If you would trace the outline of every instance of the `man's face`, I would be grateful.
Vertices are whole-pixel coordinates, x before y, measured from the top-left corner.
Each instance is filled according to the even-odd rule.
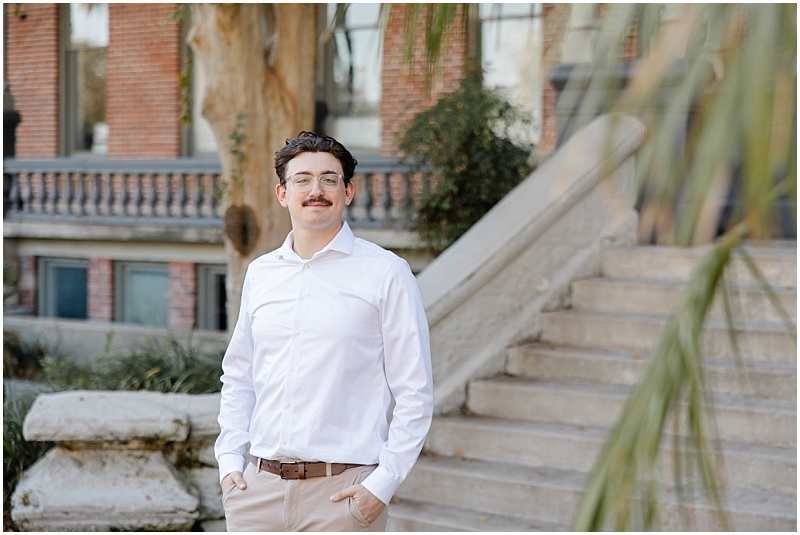
[[[344,208],[351,203],[354,195],[354,184],[345,185],[341,180],[336,191],[323,191],[318,180],[314,180],[310,191],[298,192],[289,178],[297,174],[306,174],[317,178],[326,173],[344,174],[340,161],[329,152],[302,152],[287,163],[285,170],[287,180],[285,186],[276,185],[276,193],[280,203],[289,210],[293,228],[297,230],[313,231],[338,230],[341,225]]]

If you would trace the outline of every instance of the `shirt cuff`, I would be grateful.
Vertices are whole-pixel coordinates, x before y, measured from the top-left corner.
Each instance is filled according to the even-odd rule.
[[[226,453],[219,456],[218,460],[220,483],[225,476],[235,471],[243,472],[243,469],[245,461],[244,456],[236,453]]]
[[[379,465],[361,484],[370,492],[383,502],[384,504],[388,505],[391,499],[402,482],[396,479],[385,469]]]

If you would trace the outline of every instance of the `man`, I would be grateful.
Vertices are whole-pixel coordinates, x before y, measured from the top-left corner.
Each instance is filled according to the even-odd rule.
[[[433,403],[428,327],[418,286],[405,260],[355,236],[341,216],[354,197],[353,175],[357,162],[346,148],[333,138],[302,132],[275,155],[275,167],[280,181],[275,190],[281,205],[288,209],[293,229],[280,248],[251,262],[243,286],[239,317],[223,361],[220,431],[214,450],[219,466],[228,530],[235,531],[384,531],[388,517],[387,504],[416,461],[430,425]],[[251,462],[244,466],[248,443]]]

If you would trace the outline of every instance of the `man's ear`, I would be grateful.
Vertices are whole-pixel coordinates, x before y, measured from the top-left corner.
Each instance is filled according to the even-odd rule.
[[[355,188],[354,184],[352,182],[345,184],[346,201],[345,199],[346,205],[350,205],[353,200],[355,192]]]
[[[286,189],[284,185],[283,187],[280,183],[276,185],[276,195],[282,207],[287,207],[286,194]]]

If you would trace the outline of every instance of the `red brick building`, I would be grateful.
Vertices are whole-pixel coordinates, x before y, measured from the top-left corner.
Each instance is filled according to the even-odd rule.
[[[203,213],[213,212],[214,202],[203,193],[206,178],[186,171],[171,183],[166,170],[102,171],[117,160],[176,161],[213,161],[218,145],[196,104],[187,110],[187,97],[200,102],[204,74],[191,62],[185,39],[192,11],[177,4],[82,4],[6,4],[6,86],[23,121],[16,130],[16,159],[56,159],[63,170],[70,159],[90,162],[98,171],[37,171],[22,176],[15,192],[20,215],[31,214],[31,219],[8,219],[4,227],[5,257],[20,268],[19,297],[21,307],[41,316],[84,318],[90,321],[143,323],[173,329],[224,329],[224,248],[220,229],[207,225],[159,226],[160,217],[188,211],[199,221]],[[317,128],[342,140],[360,159],[380,170],[381,158],[398,157],[397,138],[410,118],[459,84],[468,56],[482,59],[486,85],[502,88],[532,114],[535,126],[528,140],[542,156],[556,149],[555,91],[546,78],[552,67],[563,61],[562,46],[571,16],[569,4],[473,4],[468,26],[457,22],[443,58],[444,66],[429,95],[425,89],[421,30],[410,66],[404,59],[404,4],[394,4],[381,42],[378,4],[353,4],[317,58]],[[405,255],[416,269],[423,267],[426,258],[415,256],[413,240],[405,231],[366,228],[359,233]],[[364,179],[358,191],[371,196],[366,212],[381,199],[387,214],[404,184],[387,178]],[[140,215],[147,212],[153,217],[147,228],[136,218],[134,226],[106,224],[100,215]],[[318,4],[318,34],[333,20],[336,4]],[[63,209],[86,217],[57,224],[53,216]],[[180,119],[185,112],[194,118],[189,128]],[[68,284],[86,287],[71,293],[65,289]],[[147,307],[163,311],[151,315]],[[192,81],[182,89],[181,79]],[[388,184],[392,194],[382,195]]]

